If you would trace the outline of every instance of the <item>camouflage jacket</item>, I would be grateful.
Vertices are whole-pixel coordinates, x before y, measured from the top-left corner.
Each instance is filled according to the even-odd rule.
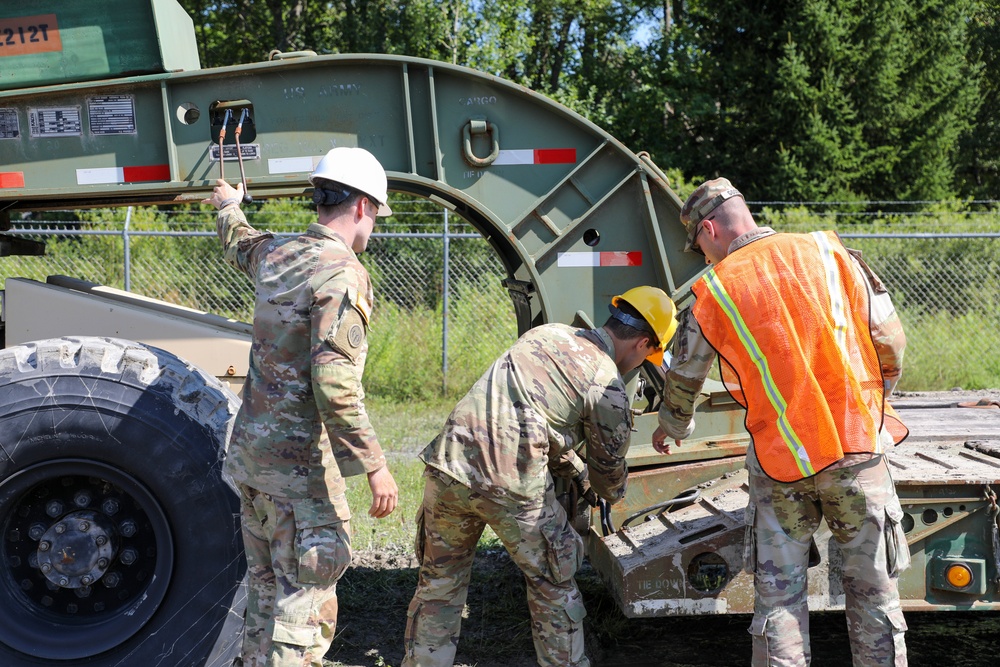
[[[694,406],[716,358],[716,353],[703,334],[689,307],[679,314],[679,325],[673,345],[670,367],[666,374],[665,397],[658,414],[658,422],[671,440],[688,438],[695,429]],[[906,339],[900,321],[884,284],[863,260],[859,251],[847,249],[868,288],[871,307],[870,330],[890,392],[901,376]],[[761,227],[734,240],[729,249],[732,253],[755,240],[776,233],[768,227]],[[751,453],[748,463],[752,471],[754,461]],[[859,462],[864,456],[854,456],[851,462]]]
[[[279,239],[251,228],[239,207],[230,205],[219,212],[216,224],[226,261],[253,280],[255,288],[253,338],[248,375],[227,458],[227,471],[235,479],[265,492],[289,498],[333,497],[346,491],[343,477],[378,470],[386,461],[365,409],[362,377],[367,351],[367,332],[373,297],[370,277],[346,242],[326,227],[313,223],[297,238]]]
[[[509,507],[528,507],[542,502],[550,476],[573,477],[587,468],[591,485],[599,495],[613,502],[624,497],[627,478],[626,454],[629,446],[632,422],[627,390],[614,362],[612,338],[602,329],[582,330],[560,324],[548,324],[529,330],[487,370],[451,413],[442,432],[419,455],[425,463],[499,503]]]

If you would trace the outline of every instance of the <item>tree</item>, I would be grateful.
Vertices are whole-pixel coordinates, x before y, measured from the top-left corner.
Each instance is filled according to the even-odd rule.
[[[970,61],[981,63],[983,70],[980,85],[979,99],[981,103],[974,123],[962,137],[959,163],[959,187],[963,195],[981,199],[995,199],[1000,189],[1000,2],[996,0],[985,0],[970,22]]]
[[[448,9],[459,3],[430,0],[340,0],[332,3],[315,0],[178,0],[195,20],[195,29],[203,68],[214,67],[264,60],[271,50],[289,51],[312,50],[321,54],[344,53],[397,53],[446,60],[449,55],[449,31],[454,25]]]
[[[954,193],[957,140],[974,120],[980,71],[968,62],[967,21],[979,4],[974,0],[712,0],[688,0],[685,13],[673,16],[676,27],[667,35],[659,56],[674,59],[674,67],[659,70],[667,114],[662,147],[667,163],[680,162],[684,173],[725,174],[759,199],[902,198],[939,199]]]

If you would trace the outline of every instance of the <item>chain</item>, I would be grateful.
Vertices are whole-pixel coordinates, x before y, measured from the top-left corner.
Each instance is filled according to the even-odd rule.
[[[997,495],[988,484],[985,488],[985,499],[989,504],[987,512],[990,520],[994,561],[994,569],[995,575],[992,581],[996,587],[997,592],[1000,592],[1000,517],[1000,509],[997,502]]]

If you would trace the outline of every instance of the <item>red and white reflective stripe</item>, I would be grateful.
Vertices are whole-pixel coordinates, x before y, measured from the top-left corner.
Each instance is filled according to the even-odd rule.
[[[562,267],[603,267],[642,266],[642,251],[605,251],[599,252],[569,251],[558,253],[557,266]]]
[[[23,172],[0,172],[0,188],[23,188],[25,185]]]
[[[491,164],[495,166],[545,164],[571,164],[576,162],[576,148],[564,148],[562,149],[530,149],[500,150],[497,159]]]
[[[170,181],[169,164],[139,166],[77,169],[77,184],[82,185],[109,184],[118,184],[157,181]]]

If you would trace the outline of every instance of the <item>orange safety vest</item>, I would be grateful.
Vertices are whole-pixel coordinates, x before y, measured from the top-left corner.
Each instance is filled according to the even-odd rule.
[[[817,232],[810,234],[777,234],[756,240],[725,258],[692,286],[697,300],[692,310],[707,340],[718,351],[723,380],[735,400],[748,410],[744,421],[764,473],[779,482],[792,482],[814,475],[851,453],[881,453],[879,432],[884,424],[897,444],[908,432],[885,400],[885,386],[877,353],[871,334],[869,293],[835,232]]]

